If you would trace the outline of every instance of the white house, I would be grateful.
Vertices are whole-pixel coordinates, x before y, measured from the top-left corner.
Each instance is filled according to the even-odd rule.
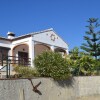
[[[8,55],[9,59],[11,59],[11,63],[14,64],[23,64],[23,63],[27,65],[28,64],[30,64],[33,68],[33,61],[35,57],[36,56],[44,51],[48,50],[56,52],[61,52],[63,54],[68,54],[68,47],[67,43],[63,41],[63,39],[58,36],[55,31],[51,28],[52,29],[42,30],[44,31],[35,32],[24,35],[17,37],[14,36],[16,35],[12,32],[8,32],[7,35],[8,33],[8,38],[0,37],[0,65],[4,65],[2,64],[6,61],[4,61]],[[3,58],[3,62],[2,60]]]

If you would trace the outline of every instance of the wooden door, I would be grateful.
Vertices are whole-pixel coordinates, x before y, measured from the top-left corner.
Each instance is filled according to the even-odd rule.
[[[19,50],[18,55],[18,59],[19,65],[27,66],[28,64],[28,53],[26,52],[20,52]]]

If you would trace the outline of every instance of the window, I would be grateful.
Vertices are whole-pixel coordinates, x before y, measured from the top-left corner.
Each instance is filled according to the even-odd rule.
[[[3,65],[5,62],[6,64],[6,62],[8,55],[9,48],[1,47],[0,48],[0,65]]]

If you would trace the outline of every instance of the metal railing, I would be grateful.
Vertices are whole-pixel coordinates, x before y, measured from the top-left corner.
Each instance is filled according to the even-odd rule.
[[[3,66],[2,67],[0,70],[0,71],[5,68],[6,68],[6,78],[10,78],[10,64]]]
[[[16,65],[26,66],[30,66],[31,64],[31,59],[29,58],[22,57],[8,56],[3,56],[1,57],[0,58],[0,64],[2,67],[1,66],[0,70],[2,73],[2,69],[7,68],[5,69],[6,73],[6,78],[10,78],[10,70],[11,72],[10,68],[11,66]]]
[[[7,65],[7,62],[10,61],[10,64],[15,65],[29,66],[31,65],[31,58],[22,57],[10,56],[3,56],[3,54],[1,58],[0,56],[0,65],[3,66]]]

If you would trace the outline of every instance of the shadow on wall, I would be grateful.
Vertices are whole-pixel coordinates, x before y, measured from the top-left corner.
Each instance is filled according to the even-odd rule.
[[[66,80],[59,80],[55,81],[56,84],[62,87],[66,87],[65,86],[69,87],[73,87],[74,83],[75,83],[75,79],[72,77],[70,78],[69,78]]]

